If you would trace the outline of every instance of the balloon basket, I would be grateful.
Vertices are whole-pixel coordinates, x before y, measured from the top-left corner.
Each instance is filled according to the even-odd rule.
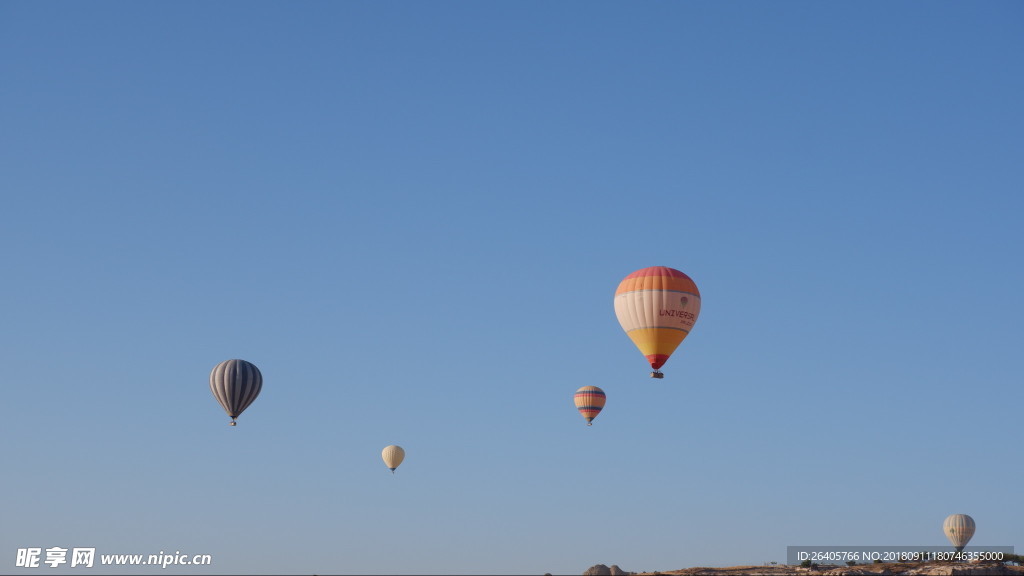
[[[662,372],[655,370],[650,374],[650,378],[661,379],[665,376]]]

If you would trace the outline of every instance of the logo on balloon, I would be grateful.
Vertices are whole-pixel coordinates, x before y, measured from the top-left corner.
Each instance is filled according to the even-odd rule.
[[[683,307],[685,307],[688,303],[688,299],[685,295],[680,298],[680,302]]]

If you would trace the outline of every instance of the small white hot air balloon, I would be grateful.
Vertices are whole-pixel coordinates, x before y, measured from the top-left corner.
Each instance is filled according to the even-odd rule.
[[[404,449],[396,445],[391,445],[384,448],[382,452],[382,458],[387,467],[394,473],[397,467],[403,462],[405,455]]]
[[[946,518],[943,524],[943,529],[948,539],[954,546],[957,552],[962,552],[964,548],[975,533],[976,526],[975,522],[969,515],[963,514],[953,514]]]

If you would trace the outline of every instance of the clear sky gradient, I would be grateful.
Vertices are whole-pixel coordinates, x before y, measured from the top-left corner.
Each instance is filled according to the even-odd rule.
[[[89,569],[14,568],[19,547],[95,547],[98,554],[211,554],[212,567],[131,568],[146,573],[576,574],[599,562],[634,571],[784,561],[787,545],[945,545],[941,522],[950,513],[970,513],[979,526],[972,544],[1024,548],[1021,322],[1024,317],[1024,3],[1009,2],[46,2],[0,1],[0,433],[0,573],[88,573]],[[614,318],[612,295],[626,274],[655,264],[680,269],[697,281],[704,305],[697,326],[656,379]],[[208,389],[209,370],[229,357],[250,360],[264,372],[264,391],[233,428]],[[603,387],[609,403],[590,428],[573,408],[572,393],[584,384]],[[407,459],[393,476],[379,457],[389,443],[405,447]]]

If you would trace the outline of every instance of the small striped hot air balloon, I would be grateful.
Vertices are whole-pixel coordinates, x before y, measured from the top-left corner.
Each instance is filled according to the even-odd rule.
[[[382,458],[387,467],[394,473],[397,467],[403,462],[405,455],[404,449],[396,445],[392,445],[385,447],[382,451]]]
[[[251,363],[244,360],[232,359],[223,362],[214,367],[210,375],[210,387],[214,396],[231,418],[230,426],[235,426],[237,417],[254,401],[261,391],[263,379],[261,373],[257,367]]]
[[[585,386],[578,389],[575,394],[574,399],[575,405],[580,413],[586,420],[588,426],[592,425],[592,421],[601,411],[605,405],[606,401],[606,395],[601,388],[594,386]]]
[[[949,540],[954,546],[957,552],[962,552],[964,548],[973,536],[975,532],[976,526],[975,522],[969,515],[963,514],[954,514],[947,517],[943,524],[943,529],[945,534]]]
[[[691,278],[682,272],[668,267],[656,266],[635,271],[622,280],[615,293],[614,308],[619,323],[650,364],[653,370],[651,377],[662,378],[663,374],[659,370],[691,331],[700,313],[701,297],[696,285]]]

